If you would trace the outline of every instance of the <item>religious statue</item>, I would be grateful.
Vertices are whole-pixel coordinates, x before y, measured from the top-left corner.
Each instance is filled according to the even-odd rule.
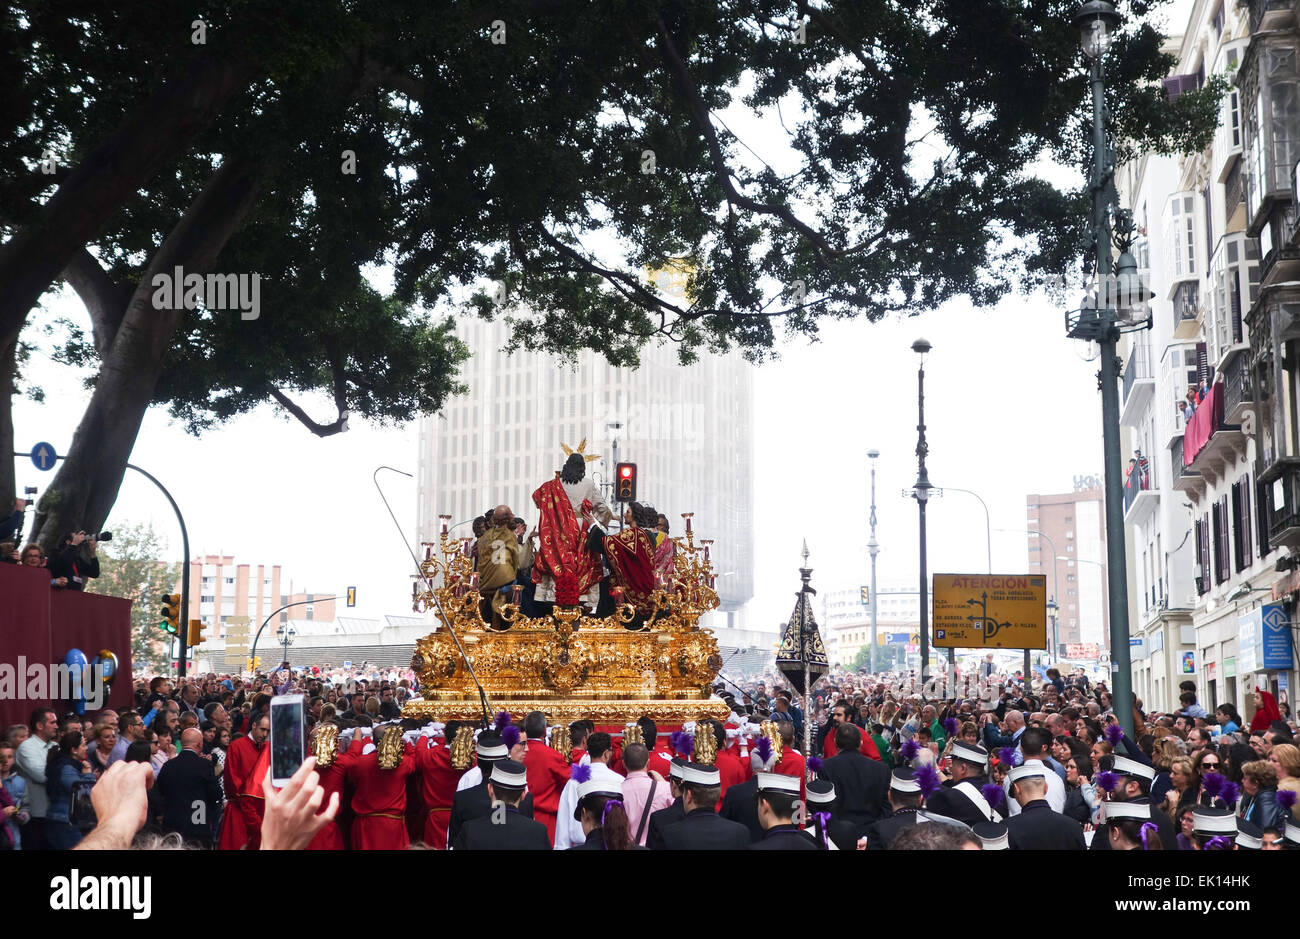
[[[612,513],[594,483],[586,477],[585,463],[600,458],[594,454],[585,454],[585,437],[576,451],[564,446],[567,459],[558,477],[543,484],[533,494],[532,498],[540,513],[538,546],[533,563],[532,580],[537,585],[535,600],[539,603],[557,603],[563,606],[583,605],[593,609],[598,605],[602,572],[600,557],[589,549],[581,519],[584,509],[606,524],[612,517]]]
[[[629,627],[638,629],[654,611],[653,593],[656,588],[655,543],[650,533],[658,517],[652,510],[638,502],[630,502],[625,512],[625,526],[620,532],[610,532],[587,515],[586,519],[590,524],[589,545],[604,557],[610,567],[612,589],[622,591],[622,601],[631,604],[636,612],[636,617]]]

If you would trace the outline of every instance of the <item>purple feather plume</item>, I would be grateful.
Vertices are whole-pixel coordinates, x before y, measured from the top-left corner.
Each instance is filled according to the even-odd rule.
[[[820,757],[813,755],[807,761],[807,768],[814,773],[818,773],[822,770],[823,762]]]
[[[957,719],[953,717],[948,717],[943,720],[942,725],[947,735],[954,736],[958,733],[960,725]]]
[[[758,754],[762,762],[766,764],[772,756],[772,745],[770,739],[765,736],[760,736],[754,746],[754,752]]]
[[[1223,789],[1220,795],[1221,799],[1229,809],[1235,809],[1240,797],[1240,790],[1237,784],[1231,781],[1224,783]]]
[[[694,737],[690,734],[683,732],[679,739],[679,749],[682,755],[688,759],[693,755],[694,749]]]
[[[1221,773],[1208,773],[1203,777],[1202,786],[1204,793],[1212,797],[1218,797],[1224,792],[1224,787],[1228,780]]]
[[[1279,789],[1276,794],[1276,801],[1286,812],[1290,813],[1297,801],[1297,792],[1290,790]]]
[[[1004,789],[995,783],[988,783],[981,786],[980,790],[981,794],[991,807],[995,808],[1002,802],[1005,797]]]
[[[934,767],[927,763],[916,769],[913,776],[920,787],[923,798],[927,798],[941,788],[941,783]]]
[[[1121,742],[1123,735],[1123,729],[1117,724],[1109,724],[1104,731],[1104,735],[1112,747],[1117,747]]]
[[[512,748],[519,743],[520,737],[520,732],[517,726],[511,725],[507,725],[501,732],[503,741],[508,750]]]
[[[506,726],[510,724],[511,720],[509,712],[505,711],[501,711],[496,714],[494,722],[495,729],[499,733],[503,731]]]
[[[682,731],[673,731],[669,737],[669,748],[675,753],[679,752],[679,741],[682,735]]]
[[[1104,771],[1098,774],[1095,781],[1097,786],[1107,793],[1112,793],[1117,788],[1120,778],[1119,774],[1109,771]]]
[[[1017,755],[1014,747],[1004,747],[999,749],[998,754],[998,761],[1009,766],[1014,766],[1018,764]]]
[[[571,780],[580,784],[584,783],[590,780],[592,771],[590,764],[576,763],[572,765],[570,775]]]
[[[914,739],[908,739],[902,745],[899,752],[902,759],[905,763],[910,763],[915,757],[920,749],[920,744]]]

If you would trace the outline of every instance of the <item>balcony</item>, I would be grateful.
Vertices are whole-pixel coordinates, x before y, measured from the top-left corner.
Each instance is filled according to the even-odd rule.
[[[1257,32],[1263,27],[1271,29],[1285,26],[1292,4],[1291,0],[1248,0],[1251,33]]]
[[[1141,473],[1135,464],[1123,488],[1124,519],[1125,523],[1134,526],[1142,524],[1153,514],[1159,503],[1159,492],[1150,476],[1150,465],[1146,474]]]
[[[1188,422],[1184,434],[1184,460],[1187,467],[1205,476],[1222,477],[1225,464],[1236,462],[1238,449],[1244,447],[1244,438],[1239,425],[1228,424],[1224,419],[1226,396],[1223,384],[1215,383]]]
[[[1269,541],[1272,546],[1300,547],[1300,458],[1286,457],[1269,467],[1274,473],[1265,488],[1268,511]]]
[[[1172,294],[1172,300],[1175,325],[1173,339],[1178,340],[1195,340],[1200,334],[1199,316],[1201,309],[1200,301],[1199,280],[1185,280],[1177,285]]]
[[[1224,422],[1229,425],[1240,425],[1246,413],[1253,408],[1253,388],[1247,355],[1237,355],[1229,361],[1223,374],[1224,400]]]
[[[1175,491],[1202,493],[1205,488],[1205,481],[1201,474],[1190,469],[1184,463],[1184,441],[1180,436],[1171,447],[1171,486]]]
[[[1138,341],[1132,346],[1122,377],[1121,411],[1120,424],[1136,428],[1144,418],[1144,414],[1154,395],[1155,387],[1154,373],[1151,361],[1150,346],[1144,341]]]

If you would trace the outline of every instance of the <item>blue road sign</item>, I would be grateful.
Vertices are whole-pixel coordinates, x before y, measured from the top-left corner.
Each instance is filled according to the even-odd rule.
[[[33,448],[30,455],[31,460],[38,470],[45,471],[51,470],[57,461],[57,453],[51,445],[45,442],[39,442]]]

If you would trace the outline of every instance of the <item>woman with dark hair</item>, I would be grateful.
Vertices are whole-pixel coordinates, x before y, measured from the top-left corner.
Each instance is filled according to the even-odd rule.
[[[1093,766],[1088,756],[1068,756],[1065,763],[1066,773],[1066,796],[1063,814],[1084,825],[1095,823],[1099,805],[1097,798],[1095,785],[1091,781]]]
[[[80,731],[72,731],[61,735],[56,746],[49,751],[46,767],[46,783],[49,802],[45,827],[46,837],[51,847],[57,850],[69,850],[83,838],[83,832],[70,822],[70,806],[73,787],[79,782],[94,783],[96,779],[87,756],[84,738]]]
[[[1160,828],[1151,818],[1151,808],[1148,804],[1125,802],[1110,802],[1107,809],[1107,826],[1111,850],[1132,850],[1161,851],[1163,847],[1158,833]]]
[[[1242,769],[1245,764],[1257,760],[1258,756],[1248,744],[1242,743],[1233,743],[1232,745],[1220,745],[1221,757],[1224,761],[1223,768],[1224,775],[1231,781],[1239,786],[1242,784],[1243,776]]]
[[[641,847],[634,844],[629,820],[624,807],[621,790],[616,789],[616,784],[603,779],[587,781],[579,786],[579,798],[574,814],[575,819],[581,823],[585,838],[584,843],[573,846],[570,850],[628,850]]]
[[[1195,850],[1193,839],[1194,823],[1194,805],[1189,804],[1178,809],[1175,815],[1175,821],[1178,833],[1176,837],[1180,850]]]

